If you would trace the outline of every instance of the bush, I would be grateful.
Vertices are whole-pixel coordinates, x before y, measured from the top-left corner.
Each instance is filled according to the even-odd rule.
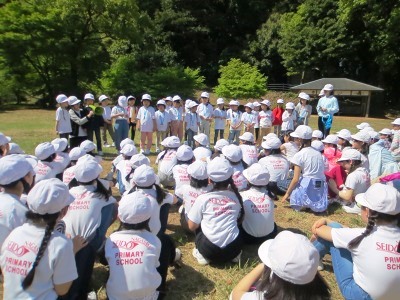
[[[258,98],[265,94],[267,90],[267,77],[261,74],[257,68],[241,61],[240,59],[231,59],[226,66],[220,66],[219,70],[220,76],[218,80],[219,85],[215,88],[215,92],[220,96],[231,98]]]

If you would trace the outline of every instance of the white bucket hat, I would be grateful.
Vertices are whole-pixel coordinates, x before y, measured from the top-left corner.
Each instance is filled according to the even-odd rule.
[[[151,96],[148,94],[143,94],[142,97],[141,101],[142,100],[147,100],[151,101]]]
[[[157,179],[156,175],[153,169],[149,166],[145,165],[142,165],[137,168],[133,174],[132,179],[136,186],[143,187],[147,187],[151,186],[156,183],[156,179]]]
[[[312,131],[311,127],[310,127],[306,125],[299,125],[294,132],[290,133],[290,136],[297,138],[304,139],[311,139],[312,137]]]
[[[343,153],[342,151],[342,156],[337,160],[338,162],[342,161],[355,160],[361,160],[361,154],[358,150],[354,149],[346,149]]]
[[[240,137],[239,135],[239,139],[242,140],[247,141],[253,143],[254,143],[254,135],[252,133],[248,132],[244,132]]]
[[[258,249],[258,254],[261,260],[266,266],[270,267],[273,273],[282,279],[291,283],[302,285],[307,284],[313,281],[316,275],[320,257],[318,251],[313,245],[305,236],[285,230],[281,232],[273,239],[265,241]]]
[[[76,98],[78,97],[74,96],[69,96],[68,99],[68,104],[71,106],[78,104],[82,101]]]
[[[192,101],[188,104],[188,108],[191,108],[195,107],[199,105],[197,102],[193,101]]]
[[[127,144],[123,146],[120,152],[126,156],[132,157],[133,155],[137,154],[137,150],[135,146],[131,144]]]
[[[393,122],[390,123],[393,125],[399,125],[400,127],[400,118],[396,118]]]
[[[121,149],[126,145],[129,144],[134,145],[134,141],[129,138],[125,138],[125,139],[121,141],[120,145]]]
[[[392,131],[391,130],[387,128],[383,128],[380,132],[379,130],[379,134],[386,135],[392,135]]]
[[[160,143],[165,147],[172,148],[178,148],[181,144],[181,143],[178,137],[174,136],[171,136],[166,138]]]
[[[219,104],[224,104],[224,99],[222,98],[218,98],[216,103]]]
[[[353,135],[351,135],[351,138],[354,140],[360,141],[366,143],[368,143],[370,140],[370,135],[366,132],[361,131]]]
[[[370,209],[380,213],[391,215],[396,215],[400,213],[400,194],[398,190],[392,186],[379,183],[374,183],[376,184],[371,185],[365,193],[361,193],[355,196],[355,201],[359,204]]]
[[[209,178],[214,182],[221,182],[231,178],[231,177],[233,173],[233,169],[229,161],[224,158],[218,157],[216,157],[208,163],[207,168],[207,173]]]
[[[96,149],[96,145],[93,142],[89,140],[87,140],[83,141],[80,145],[80,148],[83,150],[87,153],[88,153],[95,150]]]
[[[207,135],[203,133],[199,133],[201,134],[194,135],[193,138],[196,141],[201,145],[204,146],[208,146],[209,144],[209,140]]]
[[[46,159],[52,155],[55,154],[55,150],[54,146],[51,143],[47,142],[43,142],[45,143],[40,143],[35,149],[35,155],[39,160],[43,160]]]
[[[275,149],[279,149],[282,144],[279,138],[277,137],[271,137],[261,143],[262,148],[266,149],[267,150]]]
[[[50,143],[53,145],[56,152],[62,152],[67,148],[68,144],[68,140],[65,138],[56,138]]]
[[[74,147],[74,148],[70,150],[69,155],[70,160],[73,161],[77,161],[78,159],[86,154],[86,152],[79,147]]]
[[[182,145],[177,149],[176,156],[177,160],[182,161],[188,161],[192,159],[193,159],[193,151],[191,147],[187,145]]]
[[[251,109],[255,108],[254,107],[254,105],[252,103],[248,103],[243,106],[250,108]]]
[[[322,140],[322,143],[332,144],[337,145],[338,143],[338,139],[337,135],[334,135],[332,134],[327,136],[326,135],[325,139]]]
[[[257,186],[265,186],[269,183],[270,175],[267,170],[267,169],[262,166],[262,165],[258,163],[254,163],[248,168],[243,171],[243,175],[247,180],[250,184]]]
[[[95,161],[91,160],[84,163],[79,163],[77,164],[74,172],[75,172],[75,177],[78,182],[80,182],[85,183],[90,182],[98,178],[101,173],[103,169],[100,164]]]
[[[25,154],[25,152],[21,149],[19,145],[15,143],[9,143],[9,150],[8,154],[10,155],[11,154]]]
[[[271,104],[269,100],[266,99],[262,101],[261,104],[263,105],[270,106]]]
[[[203,98],[209,98],[209,93],[207,92],[202,92],[200,97]]]
[[[33,167],[24,156],[15,154],[11,154],[3,157],[0,160],[0,185],[6,185],[16,181],[24,177],[30,172],[34,173]]]
[[[235,163],[241,161],[243,157],[242,151],[240,147],[236,145],[232,144],[224,147],[223,146],[222,153],[229,161],[230,161]]]
[[[271,132],[272,133],[269,133],[265,136],[264,136],[262,140],[265,141],[266,141],[271,138],[276,138],[274,137],[278,138],[278,137],[275,133]]]
[[[253,102],[253,107],[259,107],[262,105],[258,102],[257,101]]]
[[[365,122],[363,122],[357,125],[356,126],[357,129],[361,130],[367,127],[371,127],[369,123]]]
[[[219,140],[215,143],[214,148],[215,149],[219,151],[223,151],[222,150],[224,147],[229,145],[229,142],[228,141],[224,139],[221,139]]]
[[[68,101],[68,97],[64,94],[59,94],[56,98],[56,102],[59,103],[67,102]]]
[[[166,106],[166,102],[163,100],[159,100],[157,103],[157,107],[158,105],[162,105]]]
[[[104,100],[109,99],[109,97],[105,95],[101,95],[99,98],[99,102],[103,102]]]
[[[349,141],[351,140],[351,132],[347,129],[343,129],[338,132],[337,133],[338,138],[339,138]]]
[[[141,223],[147,220],[149,220],[152,214],[152,207],[150,199],[144,194],[140,191],[135,191],[135,192],[125,195],[121,199],[118,206],[118,216],[121,222],[129,224],[136,224]]]
[[[136,154],[131,157],[130,161],[132,169],[135,169],[142,165],[145,165],[150,166],[150,159],[144,155],[140,153],[138,154]]]
[[[295,107],[294,103],[290,102],[286,103],[286,107],[285,105],[286,109],[294,109]]]
[[[179,95],[175,95],[172,99],[172,101],[181,101],[182,100],[180,96]]]
[[[326,84],[323,88],[324,91],[332,91],[334,88],[332,84]]]
[[[189,165],[187,169],[188,174],[192,177],[198,180],[204,180],[208,178],[207,169],[207,163],[203,161],[199,160],[196,160],[196,161]]]
[[[284,100],[282,99],[278,99],[277,102],[277,104],[284,104]]]
[[[239,101],[235,100],[231,100],[229,103],[229,106],[239,106],[240,105]]]
[[[89,93],[87,93],[86,95],[85,93],[84,100],[88,99],[95,100],[95,98],[93,94]]]

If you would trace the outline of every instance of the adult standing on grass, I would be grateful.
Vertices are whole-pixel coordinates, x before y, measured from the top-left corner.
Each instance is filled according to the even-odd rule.
[[[56,100],[59,106],[56,111],[56,123],[55,128],[56,134],[58,134],[60,138],[66,138],[68,141],[69,134],[70,134],[72,130],[71,125],[70,116],[67,109],[68,107],[68,99],[66,95],[62,94],[61,94],[57,96]]]
[[[87,132],[86,125],[93,116],[95,112],[91,111],[86,115],[81,109],[80,106],[81,101],[74,96],[70,96],[68,99],[69,106],[72,108],[69,111],[71,126],[72,130],[70,134],[70,148],[78,147],[81,143],[83,141],[87,139]]]
[[[123,96],[119,96],[118,100],[117,105],[112,108],[111,114],[111,118],[114,119],[114,130],[115,146],[118,152],[121,150],[120,144],[122,140],[126,139],[128,136],[129,126],[128,122],[129,116],[127,110],[128,103],[126,96],[121,95]]]
[[[324,92],[324,96],[320,98],[317,105],[318,119],[318,127],[321,132],[323,132],[325,138],[329,134],[332,126],[333,120],[333,115],[339,111],[339,108],[337,99],[334,95],[334,88],[332,84],[326,84],[323,89]]]
[[[213,117],[213,108],[211,104],[209,102],[209,93],[205,92],[202,92],[200,98],[201,102],[197,108],[197,112],[200,118],[200,120],[199,133],[203,133],[207,135],[210,139],[210,130],[211,124]]]

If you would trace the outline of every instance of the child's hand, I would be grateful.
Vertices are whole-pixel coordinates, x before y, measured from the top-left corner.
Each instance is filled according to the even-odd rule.
[[[88,242],[82,236],[78,235],[79,236],[76,236],[72,239],[73,243],[73,249],[75,255],[78,252],[88,244]]]

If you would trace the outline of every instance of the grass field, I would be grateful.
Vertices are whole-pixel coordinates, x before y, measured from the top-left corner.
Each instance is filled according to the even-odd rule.
[[[199,266],[191,254],[194,244],[194,236],[188,235],[180,228],[178,214],[175,208],[171,210],[169,220],[168,233],[172,235],[183,254],[181,268],[171,268],[168,279],[168,285],[169,291],[167,299],[227,299],[230,292],[237,282],[258,263],[257,246],[245,246],[240,265],[229,264],[220,266]],[[55,138],[54,123],[55,112],[46,110],[31,109],[27,110],[0,111],[0,132],[12,137],[13,141],[17,143],[29,154],[33,154],[35,146],[40,142],[49,141]],[[314,221],[319,218],[312,213],[296,212],[278,201],[276,205],[275,216],[279,230],[287,229],[310,236],[310,228]],[[390,128],[390,119],[369,119],[354,117],[335,117],[332,132],[345,128],[353,132],[357,131],[355,125],[367,120],[377,131],[385,127]],[[343,212],[339,206],[334,206],[329,209],[329,217],[351,227],[363,225],[359,216],[349,215]],[[107,278],[107,268],[96,264],[93,279],[93,288],[97,291],[99,299],[105,299],[105,285]],[[325,261],[325,270],[320,273],[326,279],[331,289],[333,299],[342,299],[332,272],[332,267],[328,257]],[[116,154],[115,148],[105,148],[103,162],[104,173],[108,172],[112,160]],[[316,129],[316,116],[312,116],[310,125]],[[114,231],[118,224],[114,224],[108,232]],[[155,153],[150,156],[154,166]],[[114,190],[114,195],[118,198],[118,193]],[[139,139],[136,135],[136,145]]]

